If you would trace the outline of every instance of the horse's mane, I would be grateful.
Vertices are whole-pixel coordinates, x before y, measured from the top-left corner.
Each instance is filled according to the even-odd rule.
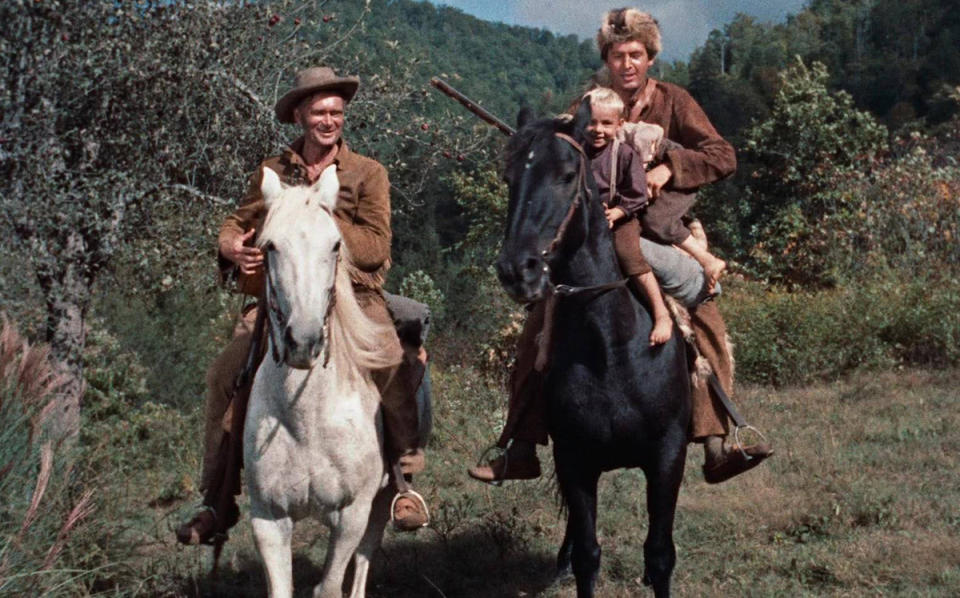
[[[361,309],[354,295],[350,274],[352,261],[345,244],[341,244],[340,256],[335,279],[335,302],[330,315],[328,340],[331,360],[344,384],[355,385],[366,371],[379,369],[395,365],[402,357],[398,347],[396,351],[385,348],[382,339],[394,333],[392,325],[373,322]],[[331,225],[336,227],[336,221],[327,210],[317,205],[307,205],[307,188],[287,187],[283,199],[272,203],[257,242],[261,247],[268,241],[279,244],[284,237],[283,233],[291,223],[300,221],[304,210],[324,210],[330,218]]]
[[[504,156],[505,162],[508,166],[515,163],[517,160],[522,158],[521,154],[526,151],[533,139],[543,136],[548,136],[552,137],[559,129],[560,131],[565,123],[564,119],[556,118],[543,118],[523,127],[515,134],[510,138],[506,146]]]
[[[393,366],[401,360],[402,354],[398,343],[392,343],[393,349],[384,346],[383,339],[395,335],[392,324],[376,322],[367,317],[356,300],[348,267],[344,267],[346,263],[351,263],[350,257],[345,245],[341,245],[341,262],[337,269],[335,285],[336,301],[332,311],[329,324],[331,360],[339,372],[352,377],[362,373],[356,370],[374,370]]]

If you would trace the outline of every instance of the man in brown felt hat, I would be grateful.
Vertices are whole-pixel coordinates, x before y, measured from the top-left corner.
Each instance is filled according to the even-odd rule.
[[[669,239],[652,239],[662,243],[682,245],[692,232],[680,224],[693,202],[697,188],[729,176],[737,169],[734,148],[719,135],[700,106],[682,87],[648,78],[648,70],[662,46],[658,22],[647,13],[631,8],[623,8],[606,12],[596,39],[605,66],[591,85],[611,88],[624,100],[626,121],[652,123],[660,126],[675,148],[666,150],[663,162],[646,173],[650,204],[641,217],[643,231],[672,228]],[[490,484],[505,479],[530,479],[541,475],[534,445],[547,443],[544,398],[539,394],[540,374],[533,369],[537,335],[543,324],[535,309],[525,324],[518,346],[516,364],[509,383],[511,393],[507,425],[497,444],[506,454],[468,470],[470,476]],[[719,483],[755,467],[774,452],[766,442],[740,447],[725,442],[729,432],[729,413],[716,393],[702,375],[693,389],[691,440],[705,445],[704,477],[708,483]],[[715,374],[723,391],[730,395],[733,383],[733,358],[723,319],[714,301],[707,301],[689,310],[696,346]]]
[[[358,302],[368,317],[379,322],[392,323],[382,289],[389,266],[391,241],[389,183],[386,169],[375,160],[353,153],[342,138],[346,107],[357,91],[360,81],[355,77],[340,77],[329,67],[313,67],[297,73],[295,86],[276,103],[275,112],[279,122],[298,124],[303,133],[279,155],[264,160],[252,177],[239,207],[223,224],[218,237],[219,263],[224,280],[232,273],[238,274],[241,291],[259,298],[263,287],[263,253],[252,243],[267,213],[260,189],[264,166],[273,169],[287,185],[309,185],[316,181],[327,166],[336,164],[340,188],[334,215],[352,262],[343,264],[348,268]],[[233,338],[207,372],[205,447],[200,488],[204,493],[203,509],[176,531],[179,541],[190,544],[222,542],[227,530],[238,521],[239,513],[234,496],[240,492],[239,475],[243,418],[252,380],[242,387],[234,386],[239,374],[244,368],[253,338],[258,305],[247,305],[235,329]],[[380,391],[388,460],[405,479],[396,482],[404,490],[394,504],[394,526],[407,532],[427,524],[427,508],[421,496],[407,487],[411,475],[424,469],[424,454],[420,447],[416,395],[424,370],[423,362],[417,359],[417,351],[404,347],[405,359],[397,366],[373,374]],[[395,334],[384,342],[400,344]],[[262,345],[256,363],[263,357]]]

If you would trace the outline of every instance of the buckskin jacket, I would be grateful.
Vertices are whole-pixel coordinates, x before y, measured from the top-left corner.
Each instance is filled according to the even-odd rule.
[[[353,153],[341,138],[335,161],[340,187],[334,214],[352,263],[346,264],[361,304],[376,296],[382,302],[381,292],[390,263],[391,228],[390,221],[389,181],[386,170],[378,161]],[[277,172],[282,182],[289,185],[306,185],[306,166],[301,157],[303,138],[298,138],[279,155],[264,160],[250,179],[248,188],[237,210],[227,218],[220,229],[218,244],[254,228],[259,232],[266,215],[266,207],[260,191],[263,167],[268,167]],[[245,280],[241,277],[240,290],[246,294],[259,296],[263,283],[262,276]],[[226,279],[235,267],[220,254],[218,260],[222,279]]]
[[[672,176],[665,188],[688,192],[695,191],[702,186],[724,178],[735,172],[737,163],[734,148],[718,133],[701,107],[683,87],[654,79],[655,87],[646,106],[637,106],[645,91],[646,83],[640,86],[627,106],[628,122],[644,122],[658,125],[663,128],[665,138],[680,144],[681,148],[668,148],[663,159],[671,168]],[[604,86],[611,87],[610,73],[604,67],[592,77],[588,87]]]
[[[662,126],[666,138],[680,144],[680,148],[667,149],[664,160],[670,167],[673,175],[667,186],[679,190],[692,191],[706,184],[725,178],[735,172],[737,163],[734,148],[720,136],[698,103],[681,86],[657,80],[649,103],[639,108],[634,104],[642,93],[645,86],[641,86],[633,100],[627,107],[630,122],[642,121]]]

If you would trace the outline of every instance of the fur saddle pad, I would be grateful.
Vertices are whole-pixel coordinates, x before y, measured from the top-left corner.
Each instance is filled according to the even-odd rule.
[[[697,345],[693,329],[691,325],[691,317],[687,308],[679,301],[664,293],[664,299],[668,309],[679,328],[689,350],[688,355],[688,365],[691,376],[691,387],[698,387],[702,384],[706,384],[708,379],[713,372],[712,368],[706,357],[702,355]],[[730,356],[731,366],[731,379],[735,364],[732,343],[729,336],[725,334],[724,341]]]

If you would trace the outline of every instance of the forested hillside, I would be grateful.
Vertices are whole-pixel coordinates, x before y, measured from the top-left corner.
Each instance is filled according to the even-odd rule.
[[[920,118],[929,123],[945,122],[958,108],[951,100],[943,87],[960,83],[960,16],[952,0],[919,0],[911,2],[892,0],[811,0],[803,11],[778,24],[759,22],[743,13],[711,35],[691,57],[684,73],[686,82],[723,133],[736,136],[753,118],[762,119],[767,115],[778,86],[777,74],[798,56],[808,63],[819,61],[827,67],[830,88],[847,90],[858,105],[895,129]]]

